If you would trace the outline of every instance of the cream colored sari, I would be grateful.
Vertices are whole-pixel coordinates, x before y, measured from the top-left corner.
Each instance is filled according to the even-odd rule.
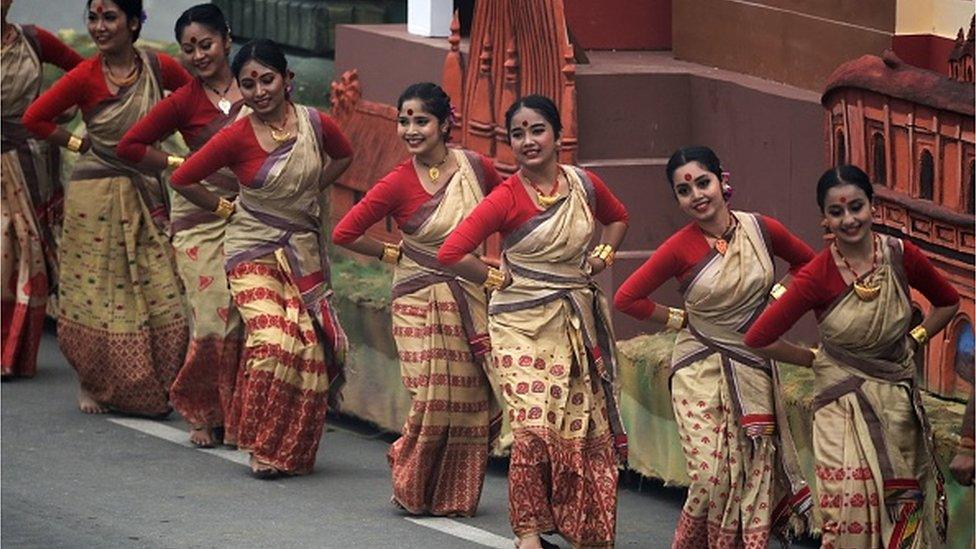
[[[760,215],[733,211],[738,223],[723,256],[712,250],[695,269],[693,277],[682,287],[689,326],[678,333],[672,356],[671,387],[673,406],[691,483],[672,546],[678,548],[768,546],[771,531],[783,534],[792,515],[805,519],[811,505],[809,490],[799,473],[794,445],[779,404],[774,365],[751,352],[743,343],[744,333],[765,307],[775,272],[770,244]]]
[[[513,276],[512,285],[493,294],[489,308],[489,332],[491,337],[494,375],[503,394],[514,435],[509,471],[510,521],[518,536],[556,531],[576,546],[613,546],[616,521],[617,449],[621,458],[626,458],[626,438],[617,412],[616,349],[607,302],[587,271],[586,252],[595,227],[593,186],[584,171],[568,166],[559,166],[569,183],[569,194],[509,235],[504,242],[504,261]]]
[[[902,241],[893,237],[881,236],[884,261],[869,277],[881,285],[881,294],[875,301],[861,301],[851,287],[836,299],[819,323],[823,348],[817,353],[814,365],[816,390],[813,438],[818,490],[823,518],[823,546],[840,548],[921,547],[937,546],[939,537],[944,541],[946,513],[942,476],[934,462],[931,433],[915,380],[914,357],[906,337],[911,321],[910,293],[903,268]],[[935,493],[925,494],[934,481]]]
[[[437,251],[447,237],[484,197],[484,175],[477,155],[459,150],[451,150],[459,167],[454,176],[401,227],[403,257],[395,269],[393,289],[393,332],[400,358],[403,384],[411,394],[412,406],[400,437],[391,447],[388,456],[392,471],[394,501],[412,513],[421,514],[473,516],[477,510],[492,437],[498,433],[500,418],[486,371],[485,356],[490,351],[487,332],[487,299],[481,287],[445,271],[436,260]]]
[[[183,360],[187,339],[187,322],[181,285],[176,272],[172,250],[166,233],[167,219],[164,190],[159,179],[136,170],[115,156],[115,147],[126,130],[147,113],[162,96],[156,55],[139,50],[143,69],[138,80],[84,115],[92,148],[77,160],[67,189],[62,247],[60,253],[62,274],[59,295],[58,339],[63,353],[77,371],[81,385],[97,401],[113,409],[129,413],[158,414],[169,412],[168,390]]]

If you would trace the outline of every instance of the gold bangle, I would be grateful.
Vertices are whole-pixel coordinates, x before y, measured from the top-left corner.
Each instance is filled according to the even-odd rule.
[[[786,293],[787,289],[786,287],[779,283],[776,283],[770,290],[769,294],[773,300],[778,300]]]
[[[212,212],[223,219],[228,219],[233,213],[235,209],[235,203],[225,198],[221,197],[216,207]]]
[[[75,135],[71,135],[68,140],[66,147],[69,151],[75,152],[79,152],[83,144],[83,140]]]
[[[684,327],[687,319],[685,311],[677,308],[669,307],[668,310],[668,318],[666,323],[666,327],[673,330],[679,330]]]
[[[919,348],[925,345],[929,339],[929,335],[926,329],[921,325],[919,325],[910,330],[909,334],[917,343]]]
[[[487,273],[486,279],[483,284],[484,288],[489,291],[493,291],[501,289],[505,281],[505,276],[502,271],[493,267],[489,267]]]
[[[383,242],[383,251],[380,258],[383,262],[396,265],[398,263],[402,252],[400,246],[397,244]]]
[[[615,250],[608,244],[600,244],[594,248],[590,255],[590,256],[602,260],[607,267],[609,267],[613,264],[615,256]]]
[[[168,155],[166,160],[168,169],[174,170],[179,167],[185,162],[185,158],[179,156],[173,155]]]

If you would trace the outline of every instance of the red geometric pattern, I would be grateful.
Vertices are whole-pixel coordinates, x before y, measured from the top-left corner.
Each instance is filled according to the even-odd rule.
[[[451,362],[471,362],[473,358],[470,352],[457,350],[439,348],[441,349],[427,349],[420,351],[398,351],[400,362],[425,363],[433,359],[440,360],[445,360]]]
[[[240,339],[236,337],[222,338],[218,336],[212,336],[191,341],[184,364],[176,378],[170,391],[170,400],[175,410],[191,425],[213,427],[224,426],[226,414],[230,408],[240,362]]]
[[[417,376],[403,376],[403,384],[408,389],[424,387],[435,385],[457,387],[480,387],[486,385],[485,375],[477,376],[450,375],[443,373],[436,373],[434,374],[424,374]]]

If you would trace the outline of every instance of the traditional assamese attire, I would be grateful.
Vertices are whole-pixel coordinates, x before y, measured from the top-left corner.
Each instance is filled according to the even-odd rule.
[[[226,127],[174,172],[171,183],[176,187],[201,181],[226,165],[231,168],[241,183],[237,208],[225,230],[224,249],[226,271],[235,304],[243,320],[245,333],[244,364],[238,377],[232,408],[239,418],[235,437],[239,448],[250,451],[255,460],[289,474],[311,473],[324,426],[330,396],[335,397],[343,382],[342,371],[347,341],[333,306],[329,264],[319,221],[323,151],[333,160],[351,155],[349,143],[331,120],[314,109],[296,104],[297,136],[266,153],[259,145],[249,116]]]
[[[390,447],[388,457],[393,477],[393,501],[413,514],[473,516],[477,510],[492,438],[500,428],[500,416],[488,377],[485,357],[490,349],[487,331],[487,298],[482,288],[447,271],[435,259],[442,242],[501,179],[488,160],[468,151],[450,150],[458,166],[456,174],[433,195],[425,192],[410,158],[374,185],[337,225],[332,240],[337,244],[347,244],[362,236],[371,225],[392,214],[402,232],[402,257],[395,269],[392,296],[393,333],[399,354],[403,384],[410,393],[412,404],[400,438]]]
[[[645,264],[622,285],[615,296],[615,305],[621,310],[643,320],[650,316],[656,305],[646,297],[670,277],[678,277],[688,321],[687,328],[678,331],[671,359],[671,389],[673,408],[691,483],[673,541],[674,548],[727,547],[766,547],[772,532],[785,535],[790,517],[804,518],[811,506],[809,489],[798,470],[796,451],[780,404],[775,365],[757,356],[743,344],[743,334],[765,307],[775,276],[774,256],[787,260],[793,273],[813,258],[813,251],[775,220],[762,215],[732,211],[737,223],[731,233],[724,236],[729,245],[724,255],[709,246],[696,222],[689,224],[662,244]]]
[[[116,157],[115,148],[123,133],[149,111],[162,97],[163,90],[173,90],[190,80],[189,74],[170,57],[137,49],[141,70],[136,82],[112,95],[106,86],[100,54],[79,64],[29,107],[24,116],[25,127],[42,138],[55,131],[54,117],[73,105],[80,106],[93,147],[77,159],[66,194],[64,226],[60,254],[61,276],[59,292],[58,340],[63,353],[78,374],[81,385],[97,402],[123,413],[167,414],[169,387],[182,362],[186,347],[187,325],[181,285],[177,276],[167,230],[166,192],[158,178],[136,170]]]
[[[68,72],[83,60],[79,55],[48,32],[32,25],[13,25],[17,37],[0,50],[3,78],[0,84],[0,110],[2,114],[0,181],[2,187],[0,225],[2,255],[0,289],[2,296],[2,356],[0,363],[2,375],[30,377],[36,373],[36,360],[49,294],[58,284],[57,246],[63,215],[63,189],[60,178],[60,157],[58,148],[33,138],[22,125],[21,118],[27,107],[41,92],[43,63],[51,63]]]
[[[503,394],[514,437],[509,468],[509,512],[513,530],[519,537],[556,531],[575,546],[611,546],[615,540],[617,469],[618,457],[626,460],[626,439],[618,412],[617,355],[607,302],[588,272],[587,251],[598,219],[605,224],[628,219],[625,209],[594,174],[569,166],[558,167],[568,182],[568,194],[540,213],[516,174],[497,187],[448,238],[437,258],[446,265],[458,261],[496,231],[503,233],[503,263],[512,275],[512,285],[493,293],[489,305],[489,331],[492,349],[492,371]]]
[[[237,420],[231,405],[241,357],[243,328],[232,297],[224,270],[224,235],[228,221],[195,205],[178,193],[173,193],[170,213],[177,270],[185,288],[190,311],[191,336],[186,358],[170,390],[172,406],[194,427],[225,427],[224,443],[234,443]],[[180,131],[191,152],[195,153],[221,129],[252,111],[240,101],[233,103],[228,113],[223,113],[209,99],[200,78],[196,78],[160,102],[140,121],[126,133],[116,149],[120,157],[132,163],[141,161],[150,145],[163,139],[175,131]],[[210,175],[200,183],[216,195],[232,200],[236,197],[239,186],[236,176],[225,168]]]
[[[938,545],[937,536],[945,536],[945,504],[941,475],[934,460],[931,434],[915,380],[916,366],[907,334],[911,326],[912,309],[909,286],[917,288],[935,307],[958,303],[959,296],[912,243],[880,234],[875,244],[881,248],[880,265],[863,280],[867,285],[880,284],[880,294],[875,300],[862,300],[841,276],[829,247],[799,272],[788,292],[759,318],[745,339],[750,346],[759,347],[770,345],[808,310],[816,309],[822,344],[814,360],[815,383],[813,448],[815,456],[818,498],[824,521],[822,543],[824,548],[928,547]],[[925,497],[928,483],[935,483],[935,493]]]

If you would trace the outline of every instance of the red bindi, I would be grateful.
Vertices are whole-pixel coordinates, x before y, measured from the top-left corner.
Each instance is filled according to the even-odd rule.
[[[251,77],[253,78],[257,78],[258,74],[259,73],[255,70],[253,71],[251,71]]]
[[[684,176],[684,180],[687,181],[691,181],[692,179],[692,178],[691,174],[685,174]]]
[[[195,37],[191,37],[190,41],[194,44],[197,42],[197,38]]]
[[[408,116],[412,116],[413,114],[413,110],[411,109],[407,109],[407,114]]]
[[[528,121],[523,121],[522,124],[523,127],[528,127],[529,124]]]
[[[847,198],[842,196],[839,200],[842,204],[846,204],[847,200]]]
[[[100,14],[103,12],[103,7],[102,5],[98,5],[96,8],[96,12]]]

